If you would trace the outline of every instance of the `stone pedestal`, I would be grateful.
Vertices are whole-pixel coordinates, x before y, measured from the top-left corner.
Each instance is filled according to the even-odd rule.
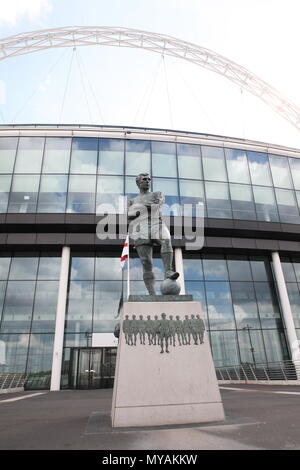
[[[181,301],[180,296],[174,301],[167,301],[161,295],[161,301],[157,301],[158,295],[155,302],[145,301],[128,302],[124,304],[118,350],[112,405],[112,427],[153,426],[208,422],[224,420],[224,413],[211,354],[207,333],[199,329],[201,313],[199,302]],[[158,339],[162,343],[158,346]]]

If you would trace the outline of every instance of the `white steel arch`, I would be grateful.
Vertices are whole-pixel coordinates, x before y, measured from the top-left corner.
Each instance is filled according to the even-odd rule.
[[[273,87],[245,68],[215,52],[197,45],[168,36],[155,33],[121,27],[87,26],[77,26],[33,31],[0,39],[0,60],[51,48],[99,45],[138,48],[183,59],[201,66],[225,77],[262,100],[294,126],[300,130],[300,108],[284,97]]]

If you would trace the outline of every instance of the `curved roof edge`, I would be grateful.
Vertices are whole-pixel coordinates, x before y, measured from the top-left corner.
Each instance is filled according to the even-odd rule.
[[[214,146],[222,146],[226,148],[235,148],[291,156],[300,158],[300,149],[281,145],[234,137],[188,131],[154,128],[125,126],[78,124],[0,124],[0,136],[67,136],[106,137],[123,138],[141,140],[156,140],[183,143],[200,144]]]

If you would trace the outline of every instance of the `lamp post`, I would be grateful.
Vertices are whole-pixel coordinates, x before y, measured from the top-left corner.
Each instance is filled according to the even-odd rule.
[[[248,324],[243,328],[241,329],[249,331],[248,332],[249,339],[250,345],[250,350],[252,354],[253,362],[255,365],[255,358],[254,353],[255,349],[253,347],[250,331],[251,328],[254,328],[252,327]]]

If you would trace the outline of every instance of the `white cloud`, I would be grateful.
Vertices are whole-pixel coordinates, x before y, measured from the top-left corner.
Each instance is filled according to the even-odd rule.
[[[0,0],[0,24],[5,24],[9,26],[15,26],[17,22],[23,19],[26,19],[32,22],[34,22],[38,20],[46,14],[52,12],[52,5],[50,0]]]

